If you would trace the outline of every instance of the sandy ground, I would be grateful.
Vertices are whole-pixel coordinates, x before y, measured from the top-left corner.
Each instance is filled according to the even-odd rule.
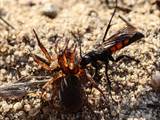
[[[52,77],[35,63],[30,55],[30,51],[38,55],[42,55],[32,30],[34,28],[37,32],[40,39],[47,49],[54,54],[54,38],[56,34],[74,39],[69,32],[75,32],[79,31],[83,35],[82,40],[82,49],[84,54],[93,49],[94,44],[101,41],[107,24],[114,9],[113,8],[114,2],[110,0],[109,5],[103,0],[27,0],[0,0],[0,16],[9,22],[14,28],[13,29],[0,20],[0,85],[8,86],[5,84],[8,83],[13,84],[22,77],[21,82],[26,81],[37,80],[39,75],[39,80],[48,80],[43,76],[49,76],[48,79]],[[156,0],[119,0],[118,5],[122,7],[130,8],[130,11],[117,10],[112,22],[112,26],[107,37],[115,33],[115,32],[126,25],[117,15],[121,15],[136,27],[141,32],[146,36],[142,40],[134,43],[117,52],[112,56],[116,57],[122,54],[132,56],[140,60],[141,64],[137,64],[133,61],[125,60],[115,63],[110,62],[109,69],[109,76],[112,81],[113,91],[112,89],[113,98],[119,103],[117,105],[109,99],[110,102],[102,100],[100,94],[94,90],[89,96],[90,101],[93,105],[94,112],[98,115],[101,120],[113,119],[130,120],[158,120],[160,117],[160,93],[155,91],[150,86],[151,76],[156,71],[160,71],[160,11],[154,2]],[[42,100],[36,97],[25,96],[21,99],[12,100],[0,98],[0,120],[25,120],[29,119],[42,120],[76,120],[87,120],[96,119],[94,115],[86,108],[82,108],[82,112],[75,114],[63,114],[59,113],[54,110],[50,110],[46,104],[45,108],[42,104]],[[42,14],[45,8],[43,7],[47,4],[53,4],[56,11],[55,18],[50,18]],[[107,87],[105,81],[105,77],[103,77],[99,86],[104,90],[106,95],[109,93],[106,91]],[[29,90],[36,91],[41,90],[41,86],[33,89],[28,87]],[[109,118],[108,106],[112,107],[111,108],[112,119],[110,116]],[[102,69],[102,75],[104,75],[104,69]],[[108,102],[107,105],[104,103]]]

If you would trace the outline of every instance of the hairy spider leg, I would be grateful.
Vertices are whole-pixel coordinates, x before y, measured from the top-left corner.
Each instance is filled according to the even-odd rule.
[[[52,77],[53,78],[49,80],[42,88],[45,89],[55,81],[64,76],[62,72],[59,72],[57,73]]]
[[[56,57],[51,58],[50,54],[48,52],[40,41],[40,39],[39,39],[37,34],[35,30],[33,28],[33,31],[36,37],[38,44],[40,48],[44,54],[48,61],[47,61],[41,57],[37,55],[31,53],[31,52],[30,50],[31,55],[36,63],[42,67],[43,68],[49,71],[51,71],[57,67],[58,66],[54,66],[50,67],[51,62],[57,59]]]
[[[40,41],[40,40],[35,30],[33,28],[33,31],[37,40],[39,46],[43,53],[47,59],[50,64],[52,60],[52,59],[50,55],[46,49]]]
[[[35,62],[43,68],[49,71],[52,71],[52,69],[49,65],[44,59],[37,55],[30,53]]]

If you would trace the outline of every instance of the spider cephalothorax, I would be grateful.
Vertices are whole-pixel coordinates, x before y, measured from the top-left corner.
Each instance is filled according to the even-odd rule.
[[[68,48],[69,42],[69,40],[68,40],[64,43],[66,43],[66,45],[64,49],[65,50],[59,50],[58,54],[57,51],[57,46],[58,46],[56,43],[56,47],[55,47],[57,55],[58,63],[60,67],[63,72],[63,73],[68,74],[68,73],[71,74],[77,74],[80,70],[80,64],[79,66],[80,61],[78,56],[77,55],[76,48],[76,44],[72,44],[70,48]]]

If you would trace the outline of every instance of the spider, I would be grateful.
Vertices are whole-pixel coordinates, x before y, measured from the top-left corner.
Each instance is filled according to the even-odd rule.
[[[81,68],[80,63],[80,58],[78,57],[76,49],[77,49],[77,44],[73,43],[70,48],[69,45],[70,40],[65,39],[65,45],[61,49],[58,44],[59,40],[56,41],[55,46],[55,51],[57,55],[54,59],[52,57],[40,41],[37,34],[35,30],[33,28],[33,31],[37,40],[38,44],[38,45],[45,56],[46,60],[45,60],[38,56],[34,54],[32,54],[32,56],[35,62],[40,66],[46,70],[50,72],[58,71],[53,76],[42,88],[47,90],[49,87],[49,91],[51,91],[52,96],[50,100],[53,106],[57,111],[61,111],[69,113],[75,113],[79,111],[83,106],[87,106],[91,109],[89,101],[88,103],[87,94],[85,90],[85,89],[91,86],[98,90],[103,96],[105,99],[105,95],[104,95],[102,90],[98,87],[97,83],[93,80],[91,76],[87,71],[86,69]],[[52,67],[50,66],[52,62],[54,62],[57,58],[58,64],[59,65]],[[54,104],[55,102],[53,98],[58,97],[60,101],[59,105]],[[42,96],[45,99],[46,92],[44,92]]]

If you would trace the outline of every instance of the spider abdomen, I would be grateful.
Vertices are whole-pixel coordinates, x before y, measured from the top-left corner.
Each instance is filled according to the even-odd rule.
[[[70,74],[66,76],[67,77],[62,78],[60,87],[59,94],[60,101],[63,107],[64,111],[71,112],[71,113],[76,112],[80,110],[83,104],[83,95],[81,83],[78,77],[74,75],[70,75]]]

